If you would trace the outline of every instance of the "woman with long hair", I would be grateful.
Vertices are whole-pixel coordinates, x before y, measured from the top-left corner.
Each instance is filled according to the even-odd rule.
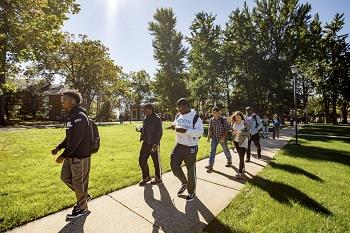
[[[244,162],[245,153],[248,146],[249,135],[250,135],[244,120],[243,112],[237,111],[232,115],[232,126],[233,142],[238,153],[239,157],[239,168],[238,172],[236,176],[238,178],[242,178],[245,167]]]

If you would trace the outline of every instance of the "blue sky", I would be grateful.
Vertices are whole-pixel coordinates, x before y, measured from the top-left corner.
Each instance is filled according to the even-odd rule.
[[[125,72],[136,71],[144,69],[153,76],[155,72],[157,65],[153,58],[152,38],[149,33],[148,29],[148,22],[152,21],[155,10],[160,7],[172,7],[178,20],[177,29],[182,32],[185,36],[189,36],[189,27],[196,13],[200,11],[210,12],[217,15],[217,23],[224,26],[229,14],[238,7],[243,6],[244,0],[136,0],[76,0],[82,6],[79,14],[71,16],[69,20],[64,24],[63,30],[75,34],[86,34],[92,39],[101,40],[110,50],[111,57],[118,65],[122,66]],[[322,22],[330,21],[337,12],[345,13],[346,24],[343,33],[350,33],[350,0],[307,0],[313,6],[313,13],[319,13]],[[249,7],[254,4],[254,0],[247,0]],[[299,2],[307,2],[303,0]]]

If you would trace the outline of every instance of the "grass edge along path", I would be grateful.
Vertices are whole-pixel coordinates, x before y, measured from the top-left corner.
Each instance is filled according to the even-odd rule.
[[[50,150],[64,138],[64,130],[51,128],[49,129],[29,129],[6,131],[0,131],[0,232],[6,231],[72,206],[75,202],[74,194],[63,183],[60,178],[61,165],[55,163],[54,157],[50,154]],[[124,124],[126,125],[99,126],[102,141],[100,152],[92,156],[92,162],[89,187],[91,195],[95,198],[137,183],[141,178],[141,173],[138,163],[140,145],[139,140],[139,133],[135,132],[135,125]],[[164,130],[161,148],[161,161],[163,168],[163,173],[170,171],[170,153],[175,141],[175,133],[170,130]],[[201,160],[208,157],[210,149],[210,144],[206,142],[206,137],[202,137],[200,141],[199,152],[196,160]],[[151,174],[154,174],[153,164],[150,157],[148,162]],[[223,151],[219,145],[217,153]],[[167,122],[162,125],[166,126]]]
[[[229,232],[344,232],[350,232],[350,200],[348,196],[350,192],[350,146],[350,139],[345,139],[310,137],[302,136],[300,140],[301,146],[296,146],[289,144],[282,148],[275,157],[256,177],[247,181],[246,185],[237,196],[202,232]],[[346,134],[350,127],[329,129],[333,126],[327,126],[327,131],[340,136]],[[319,126],[309,125],[300,131],[315,132],[319,134],[323,133]]]

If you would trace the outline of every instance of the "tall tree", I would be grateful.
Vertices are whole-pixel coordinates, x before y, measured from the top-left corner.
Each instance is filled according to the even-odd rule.
[[[186,68],[185,63],[186,53],[187,49],[182,45],[183,36],[180,32],[176,31],[176,18],[172,9],[170,8],[161,8],[156,10],[153,21],[149,23],[149,30],[153,38],[152,45],[154,49],[154,57],[157,61],[159,66],[155,77],[154,88],[155,97],[158,105],[165,111],[175,113],[176,102],[179,98],[188,96],[188,94],[185,83],[186,79],[185,68]]]
[[[64,77],[66,84],[75,89],[79,90],[82,94],[84,101],[84,105],[87,109],[89,111],[92,101],[97,97],[103,95],[111,96],[115,92],[119,93],[123,92],[123,83],[121,79],[121,68],[113,63],[115,62],[110,58],[108,49],[99,41],[88,39],[86,35],[80,35],[78,39],[71,35],[66,34],[65,40],[59,50],[52,54],[48,54],[47,57],[46,62],[42,64],[49,72]]]
[[[333,124],[337,124],[337,109],[338,99],[340,96],[340,92],[342,85],[342,80],[346,80],[348,77],[348,69],[346,60],[347,60],[348,45],[345,39],[349,36],[346,34],[339,34],[343,28],[344,24],[344,14],[339,14],[337,13],[331,22],[326,24],[324,28],[325,35],[324,37],[325,57],[325,61],[327,69],[325,79],[326,86],[325,87],[328,92],[331,99],[332,105],[332,116]]]
[[[222,91],[225,87],[222,77],[221,66],[220,68],[221,58],[220,52],[221,46],[221,31],[220,26],[215,25],[215,16],[204,12],[196,13],[196,15],[190,27],[191,36],[187,39],[190,45],[189,57],[191,85],[190,86],[192,97],[198,101],[203,110],[208,110],[209,107],[215,105],[218,101],[222,99]]]
[[[41,53],[54,48],[60,43],[61,37],[60,29],[67,17],[67,13],[78,13],[79,7],[74,0],[52,0],[48,1],[34,0],[2,0],[0,3],[0,90],[0,125],[6,125],[5,113],[6,99],[6,79],[11,75],[12,69],[17,63],[40,59]]]

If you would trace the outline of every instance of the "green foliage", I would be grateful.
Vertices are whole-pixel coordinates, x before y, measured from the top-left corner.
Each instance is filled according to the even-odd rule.
[[[34,0],[2,0],[0,3],[0,88],[3,88],[7,77],[11,75],[11,72],[18,62],[23,62],[42,59],[42,56],[50,51],[55,50],[62,40],[62,34],[59,30],[67,18],[67,14],[79,12],[79,7],[74,0],[52,0],[48,1]],[[6,95],[0,95],[0,124],[5,124],[5,107],[7,104]]]
[[[114,64],[113,60],[110,59],[108,49],[100,41],[90,40],[84,35],[79,36],[77,41],[74,36],[66,34],[65,36],[65,40],[57,51],[54,53],[47,55],[47,59],[43,66],[50,72],[64,77],[66,84],[73,88],[78,90],[82,93],[84,100],[84,105],[89,111],[92,101],[97,97],[103,95],[111,96],[121,94],[124,90],[124,84],[121,80],[121,68]]]
[[[220,47],[221,31],[220,26],[214,24],[215,16],[202,12],[196,14],[191,26],[190,25],[191,35],[188,39],[191,48],[189,52],[190,76],[191,83],[190,84],[191,96],[194,101],[195,100],[202,109],[209,110],[212,105],[216,104],[216,102],[220,100],[223,95],[224,86],[222,70],[220,65],[221,61]]]

